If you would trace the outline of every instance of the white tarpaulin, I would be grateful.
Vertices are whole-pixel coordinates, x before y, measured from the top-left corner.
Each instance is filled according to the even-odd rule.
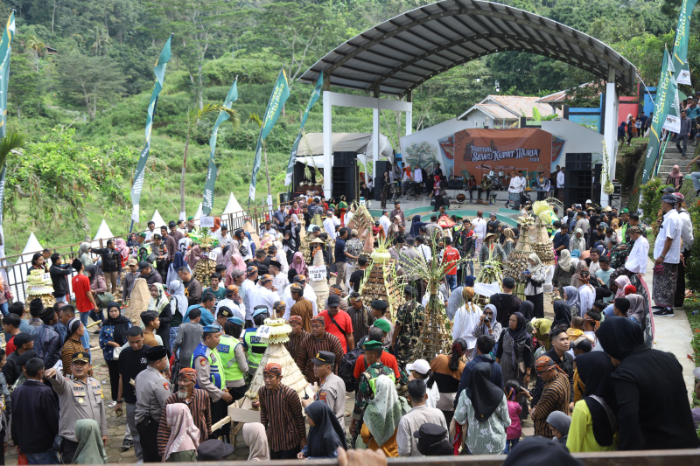
[[[101,223],[97,233],[91,245],[94,248],[99,248],[100,244],[98,240],[102,239],[104,240],[109,239],[114,237],[109,227],[104,219],[103,219]],[[103,242],[103,247],[106,247],[106,242]]]
[[[13,267],[13,272],[9,274],[8,281],[10,285],[18,284],[10,287],[14,297],[14,301],[25,301],[25,287],[21,283],[26,281],[28,268],[30,267],[33,254],[43,251],[43,247],[38,241],[33,232],[32,232],[25,246],[21,257],[17,259],[17,263],[20,264]]]
[[[200,220],[202,216],[202,207],[203,207],[202,203],[200,203],[196,213],[194,216],[194,223],[198,225]]]
[[[151,220],[155,223],[155,226],[156,230],[159,230],[161,226],[166,226],[167,228],[167,225],[159,213],[157,209],[156,210]]]
[[[244,210],[238,202],[233,193],[231,191],[230,196],[228,202],[223,212],[223,214],[230,214],[242,211]]]
[[[493,283],[489,284],[476,282],[474,286],[474,290],[476,294],[486,297],[489,297],[494,294],[501,293],[502,291],[499,283]]]
[[[371,160],[373,157],[373,152],[372,133],[332,133],[332,152],[353,152],[364,155]],[[297,160],[301,162],[306,156],[314,156],[323,155],[323,133],[307,133],[301,140],[297,154]],[[384,160],[393,156],[393,148],[387,137],[381,133],[379,143],[379,159]],[[317,163],[317,167],[322,168],[322,163]]]

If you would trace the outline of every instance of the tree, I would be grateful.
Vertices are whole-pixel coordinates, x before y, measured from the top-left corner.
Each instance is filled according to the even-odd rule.
[[[62,57],[58,62],[59,88],[68,101],[76,103],[81,102],[91,119],[95,119],[98,109],[107,101],[116,99],[124,90],[125,77],[110,58],[102,56],[85,56],[78,52],[74,52]]]
[[[28,145],[23,153],[13,150],[7,160],[7,185],[12,188],[5,191],[6,213],[16,221],[19,213],[18,206],[19,200],[25,198],[29,200],[29,209],[34,227],[45,230],[60,228],[76,233],[91,232],[87,216],[90,207],[97,207],[105,212],[124,213],[130,197],[122,174],[128,172],[127,168],[133,168],[137,155],[134,151],[126,149],[101,148],[80,144],[74,141],[75,129],[56,128],[37,142]],[[2,144],[0,144],[0,155],[2,155]]]
[[[199,122],[205,116],[212,113],[218,114],[223,111],[228,114],[234,128],[238,127],[240,123],[239,115],[236,110],[227,108],[222,105],[212,104],[207,104],[201,109],[193,108],[188,112],[187,125],[187,133],[183,161],[181,176],[180,194],[181,200],[181,208],[180,212],[185,212],[185,181],[187,158],[190,139],[196,136]]]
[[[18,54],[12,57],[11,66],[10,80],[8,92],[8,100],[15,107],[17,118],[22,118],[23,111],[31,115],[35,114],[41,102],[41,90],[40,88],[42,80],[40,73],[31,67],[26,54]]]

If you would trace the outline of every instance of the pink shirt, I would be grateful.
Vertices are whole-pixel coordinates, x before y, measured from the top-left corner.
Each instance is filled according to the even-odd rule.
[[[516,401],[512,401],[508,400],[507,403],[509,415],[511,419],[511,423],[509,427],[507,427],[506,432],[508,440],[519,439],[522,433],[521,421],[519,416],[522,410],[522,406]]]

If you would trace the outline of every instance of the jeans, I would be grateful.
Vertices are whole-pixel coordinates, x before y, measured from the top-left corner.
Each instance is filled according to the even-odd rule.
[[[143,454],[140,441],[140,436],[137,428],[135,419],[136,403],[126,403],[126,417],[128,426],[132,436],[135,455],[137,460],[143,460]]]
[[[457,278],[456,274],[454,275],[446,275],[447,282],[451,291],[452,291],[456,288],[457,284]]]
[[[57,453],[56,449],[51,449],[47,451],[40,453],[25,453],[28,464],[32,465],[53,464],[59,464]]]
[[[173,327],[171,326],[169,330],[170,337],[170,348],[174,348],[175,343],[179,327]]]
[[[79,312],[80,321],[85,326],[85,330],[83,335],[80,340],[84,348],[90,350],[89,333],[87,329],[88,322],[89,312]]]
[[[517,439],[507,439],[504,451],[503,452],[504,454],[508,454],[519,443],[520,439],[516,438]]]
[[[56,302],[67,303],[68,303],[67,296],[68,295],[63,295],[65,296],[56,297]]]
[[[700,172],[693,172],[691,173],[691,177],[694,187],[694,189],[696,192],[700,190]]]
[[[6,303],[0,304],[0,311],[1,311],[3,316],[7,315],[9,307],[9,303],[8,302],[4,302]]]

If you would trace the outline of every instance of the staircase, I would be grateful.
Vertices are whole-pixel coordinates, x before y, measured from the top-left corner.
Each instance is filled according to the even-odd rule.
[[[685,159],[681,159],[681,154],[677,149],[674,142],[669,141],[660,167],[658,171],[658,178],[664,182],[672,170],[674,165],[679,165],[681,173],[688,174],[696,169],[692,166],[690,171],[686,169],[687,164],[694,158],[695,144],[688,144]]]

